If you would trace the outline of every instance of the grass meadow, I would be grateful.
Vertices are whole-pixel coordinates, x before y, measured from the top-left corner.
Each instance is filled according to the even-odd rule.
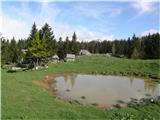
[[[115,58],[109,57],[109,58],[101,56],[90,56],[88,57],[82,57],[78,58],[75,62],[67,62],[55,64],[50,64],[48,69],[32,70],[24,71],[20,71],[13,73],[8,73],[6,69],[1,69],[1,80],[2,108],[1,106],[2,112],[2,119],[75,119],[101,119],[118,120],[120,119],[127,120],[131,119],[140,120],[144,119],[151,120],[153,119],[158,120],[160,115],[160,103],[156,104],[150,104],[146,106],[134,108],[122,108],[110,110],[106,109],[99,108],[92,106],[82,106],[78,104],[72,104],[60,100],[54,95],[52,91],[49,91],[37,85],[33,84],[33,81],[42,81],[46,75],[53,75],[59,73],[78,73],[101,74],[109,74],[118,75],[135,76],[149,78],[157,78],[154,80],[160,82],[160,75],[159,71],[160,65],[160,60],[135,60],[120,58]]]

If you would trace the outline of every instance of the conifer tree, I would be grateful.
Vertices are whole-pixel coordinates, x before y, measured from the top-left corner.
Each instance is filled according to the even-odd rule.
[[[66,54],[69,53],[70,53],[70,44],[69,37],[67,36],[64,43],[64,49]]]
[[[78,55],[79,51],[80,51],[78,42],[77,41],[77,37],[75,32],[74,32],[72,37],[71,46],[71,53],[77,55]]]
[[[116,52],[115,42],[113,42],[112,49],[112,55],[114,56]]]
[[[34,67],[39,65],[41,59],[48,57],[48,54],[46,48],[46,39],[44,35],[41,41],[40,39],[39,32],[37,32],[36,35],[36,37],[31,40],[31,44],[29,48],[28,49],[28,54],[27,54],[29,58],[32,62],[34,65]]]
[[[131,56],[131,58],[136,59],[140,58],[140,53],[137,49],[136,47],[135,47]]]
[[[11,53],[9,40],[1,39],[1,63],[2,65],[7,64],[11,62],[10,55]]]
[[[58,49],[57,54],[60,60],[65,60],[66,54],[67,54],[64,48],[64,44],[61,37],[59,39],[58,45]]]
[[[52,29],[49,25],[48,23],[44,23],[46,24],[41,28],[40,33],[40,39],[42,39],[42,38],[45,34],[46,39],[47,51],[49,52],[49,56],[53,56],[56,52],[57,47],[56,49],[57,45],[56,47],[56,40],[54,38],[53,30]]]
[[[36,25],[35,21],[32,27],[31,32],[27,40],[27,47],[31,45],[32,38],[33,39],[35,39],[36,35],[36,34],[38,30],[36,26]]]
[[[15,37],[13,37],[10,44],[10,59],[12,63],[17,63],[18,62],[18,58],[19,54],[18,56],[18,50],[16,42],[14,38]]]

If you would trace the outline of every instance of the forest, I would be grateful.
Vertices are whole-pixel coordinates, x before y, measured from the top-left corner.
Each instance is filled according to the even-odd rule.
[[[117,39],[112,41],[104,40],[103,41],[99,40],[92,40],[89,42],[83,42],[83,40],[82,39],[80,43],[77,39],[78,38],[75,32],[74,32],[72,37],[70,40],[68,36],[65,38],[60,37],[57,41],[55,38],[54,32],[50,25],[47,23],[44,24],[41,29],[37,29],[36,23],[34,23],[31,29],[30,34],[26,39],[15,40],[14,36],[11,40],[3,38],[1,34],[0,40],[1,38],[1,63],[2,65],[7,64],[12,64],[31,63],[33,67],[43,61],[47,62],[48,58],[52,57],[53,55],[57,54],[61,61],[65,59],[67,53],[78,55],[80,50],[83,49],[87,50],[94,54],[103,54],[110,53],[114,56],[119,57],[123,57],[131,59],[159,59],[160,57],[160,35],[159,33],[153,34],[148,34],[147,36],[137,37],[135,34],[127,39]]]

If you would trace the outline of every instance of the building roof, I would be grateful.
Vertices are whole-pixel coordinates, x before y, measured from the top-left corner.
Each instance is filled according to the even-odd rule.
[[[80,50],[80,54],[86,55],[91,54],[88,50],[82,50],[84,49]]]
[[[52,56],[53,59],[58,59],[60,58],[56,55]]]
[[[24,53],[25,53],[29,50],[27,49],[22,49],[21,51]]]

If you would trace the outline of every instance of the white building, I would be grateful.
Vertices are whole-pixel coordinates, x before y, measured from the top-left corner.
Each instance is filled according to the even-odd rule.
[[[108,57],[111,57],[112,55],[112,53],[106,53],[107,58]]]
[[[59,61],[59,57],[57,55],[53,55],[55,56],[52,56],[52,60],[51,60],[53,63],[57,63]]]
[[[87,50],[81,50],[79,54],[80,55],[91,55],[91,53]]]
[[[27,53],[28,49],[22,49],[22,51],[25,55]]]
[[[66,61],[75,61],[76,56],[73,54],[67,54],[66,57]]]

